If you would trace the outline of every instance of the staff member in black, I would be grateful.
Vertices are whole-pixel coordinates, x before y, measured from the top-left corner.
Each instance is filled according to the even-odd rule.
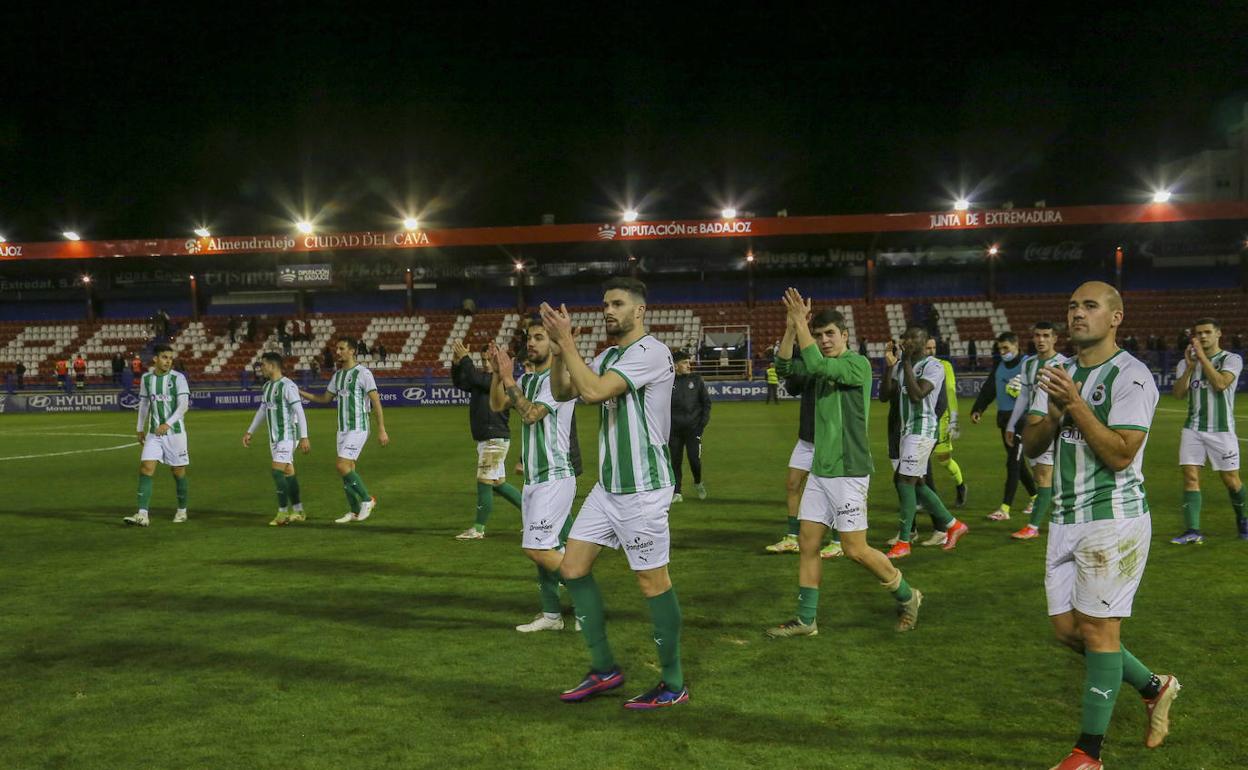
[[[506,481],[506,461],[511,435],[508,412],[495,412],[490,408],[489,399],[491,380],[491,367],[487,358],[484,370],[477,369],[463,341],[455,341],[453,345],[452,383],[470,394],[469,417],[472,437],[477,443],[477,495],[476,518],[473,526],[456,536],[456,540],[475,540],[484,538],[485,527],[492,512],[493,496],[496,492],[519,509],[521,505],[521,491]]]
[[[671,428],[669,446],[675,479],[675,491],[672,502],[679,502],[683,500],[681,493],[682,480],[683,454],[687,453],[696,491],[700,499],[706,499],[707,491],[702,481],[702,434],[710,420],[711,402],[706,386],[699,375],[692,373],[692,364],[688,352],[678,351],[673,354],[676,371],[671,402]]]

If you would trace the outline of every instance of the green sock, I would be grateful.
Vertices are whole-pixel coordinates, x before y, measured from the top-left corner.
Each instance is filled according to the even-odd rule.
[[[665,593],[647,600],[651,613],[653,628],[653,635],[659,659],[663,680],[670,690],[679,691],[684,686],[680,655],[680,642],[682,619],[679,603],[673,588],[669,588]]]
[[[558,536],[558,540],[561,547],[566,546],[570,531],[574,522],[574,516],[569,515],[566,520]]]
[[[1123,680],[1138,690],[1142,690],[1150,684],[1153,676],[1152,672],[1125,648],[1121,648]]]
[[[1044,519],[1047,514],[1052,502],[1053,494],[1052,487],[1038,487],[1036,500],[1034,504],[1032,513],[1029,522],[1032,527],[1039,528]]]
[[[175,477],[175,485],[177,504],[178,510],[183,510],[187,509],[189,482],[185,475],[180,477]]]
[[[345,495],[351,512],[356,513],[360,513],[360,500],[356,495],[352,486],[348,481],[346,477],[343,477],[343,486]]]
[[[591,667],[595,672],[602,673],[612,670],[616,665],[607,638],[605,624],[605,613],[601,594],[592,573],[579,578],[564,580],[572,600],[581,626],[582,635],[589,649],[591,657]]]
[[[371,496],[362,479],[357,472],[353,470],[344,477],[344,478],[350,485],[355,495],[361,502],[370,500]]]
[[[1200,526],[1200,516],[1202,504],[1202,493],[1197,489],[1196,491],[1185,491],[1183,495],[1183,508],[1186,528],[1190,530],[1199,530]]]
[[[149,508],[153,485],[153,477],[141,474],[139,476],[137,498],[138,496],[138,510],[148,510]]]
[[[958,463],[951,456],[947,461],[943,462],[938,461],[938,463],[947,470],[954,480],[956,485],[962,485],[964,481],[963,473]]]
[[[285,509],[288,505],[289,499],[285,474],[282,470],[272,469],[271,473],[275,486],[279,508]]]
[[[301,505],[301,501],[300,490],[298,480],[296,475],[285,476],[285,481],[289,502],[293,505]]]
[[[787,528],[786,535],[792,537],[798,536],[800,529],[799,519],[793,516],[787,517]]]
[[[1124,674],[1123,656],[1121,652],[1090,652],[1085,653],[1085,678],[1082,704],[1081,733],[1099,736],[1105,736],[1113,711],[1114,705]]]
[[[799,590],[797,614],[798,619],[803,623],[809,625],[815,622],[817,616],[817,612],[819,593],[819,587],[807,587],[799,585]]]
[[[900,501],[899,528],[899,541],[910,543],[916,509],[916,493],[915,486],[907,483],[902,483],[897,486]]]
[[[901,576],[898,587],[891,592],[892,596],[899,602],[907,602],[912,598],[913,592],[907,581]]]
[[[1229,491],[1230,502],[1237,520],[1244,518],[1245,514],[1245,502],[1248,497],[1248,491],[1247,493],[1242,485],[1237,491]]]
[[[922,501],[927,511],[938,529],[946,530],[953,521],[953,517],[936,493],[924,483],[915,488],[918,499]]]
[[[492,512],[493,486],[486,483],[478,482],[477,487],[477,500],[475,526],[478,531],[484,531],[485,527]]]
[[[522,497],[520,490],[505,482],[497,486],[493,487],[494,491],[518,509],[521,509]]]
[[[537,566],[539,595],[541,608],[544,613],[561,614],[561,608],[558,591],[559,583],[557,572],[552,572],[539,565]]]

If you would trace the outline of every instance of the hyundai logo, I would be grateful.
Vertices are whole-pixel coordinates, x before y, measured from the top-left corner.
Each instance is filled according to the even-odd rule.
[[[45,408],[50,404],[50,397],[42,395],[36,395],[29,398],[28,403],[30,407],[38,409]]]
[[[426,392],[424,388],[414,387],[405,388],[402,395],[404,399],[410,401],[423,401],[426,397]]]

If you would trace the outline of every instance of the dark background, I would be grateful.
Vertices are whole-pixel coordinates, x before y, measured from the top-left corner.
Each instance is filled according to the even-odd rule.
[[[1110,11],[1050,4],[997,4],[925,9],[883,3],[849,16],[841,6],[629,6],[453,7],[298,4],[120,7],[85,13],[70,6],[28,4],[0,11],[5,58],[0,93],[0,231],[11,241],[51,240],[71,226],[88,238],[180,236],[202,222],[219,234],[284,231],[294,215],[316,216],[319,227],[343,230],[388,226],[406,209],[431,226],[537,224],[545,212],[562,222],[612,220],[627,202],[654,219],[712,215],[728,203],[764,216],[943,209],[959,192],[983,202],[1113,203],[1142,199],[1156,183],[1159,163],[1223,143],[1222,134],[1248,97],[1247,4],[1137,4]]]

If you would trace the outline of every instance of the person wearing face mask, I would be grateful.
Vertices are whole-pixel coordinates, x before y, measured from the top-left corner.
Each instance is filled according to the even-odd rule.
[[[1013,432],[1006,432],[1014,406],[1021,389],[1022,360],[1017,335],[1008,331],[997,335],[996,344],[999,357],[982,386],[971,411],[971,420],[975,425],[979,423],[986,408],[995,400],[998,407],[996,422],[1001,434],[1005,455],[1006,478],[1002,505],[986,517],[994,521],[1004,521],[1010,519],[1010,511],[1018,485],[1021,481],[1030,499],[1023,515],[1030,515],[1037,492],[1035,483],[1028,469],[1021,461],[1021,443]]]

